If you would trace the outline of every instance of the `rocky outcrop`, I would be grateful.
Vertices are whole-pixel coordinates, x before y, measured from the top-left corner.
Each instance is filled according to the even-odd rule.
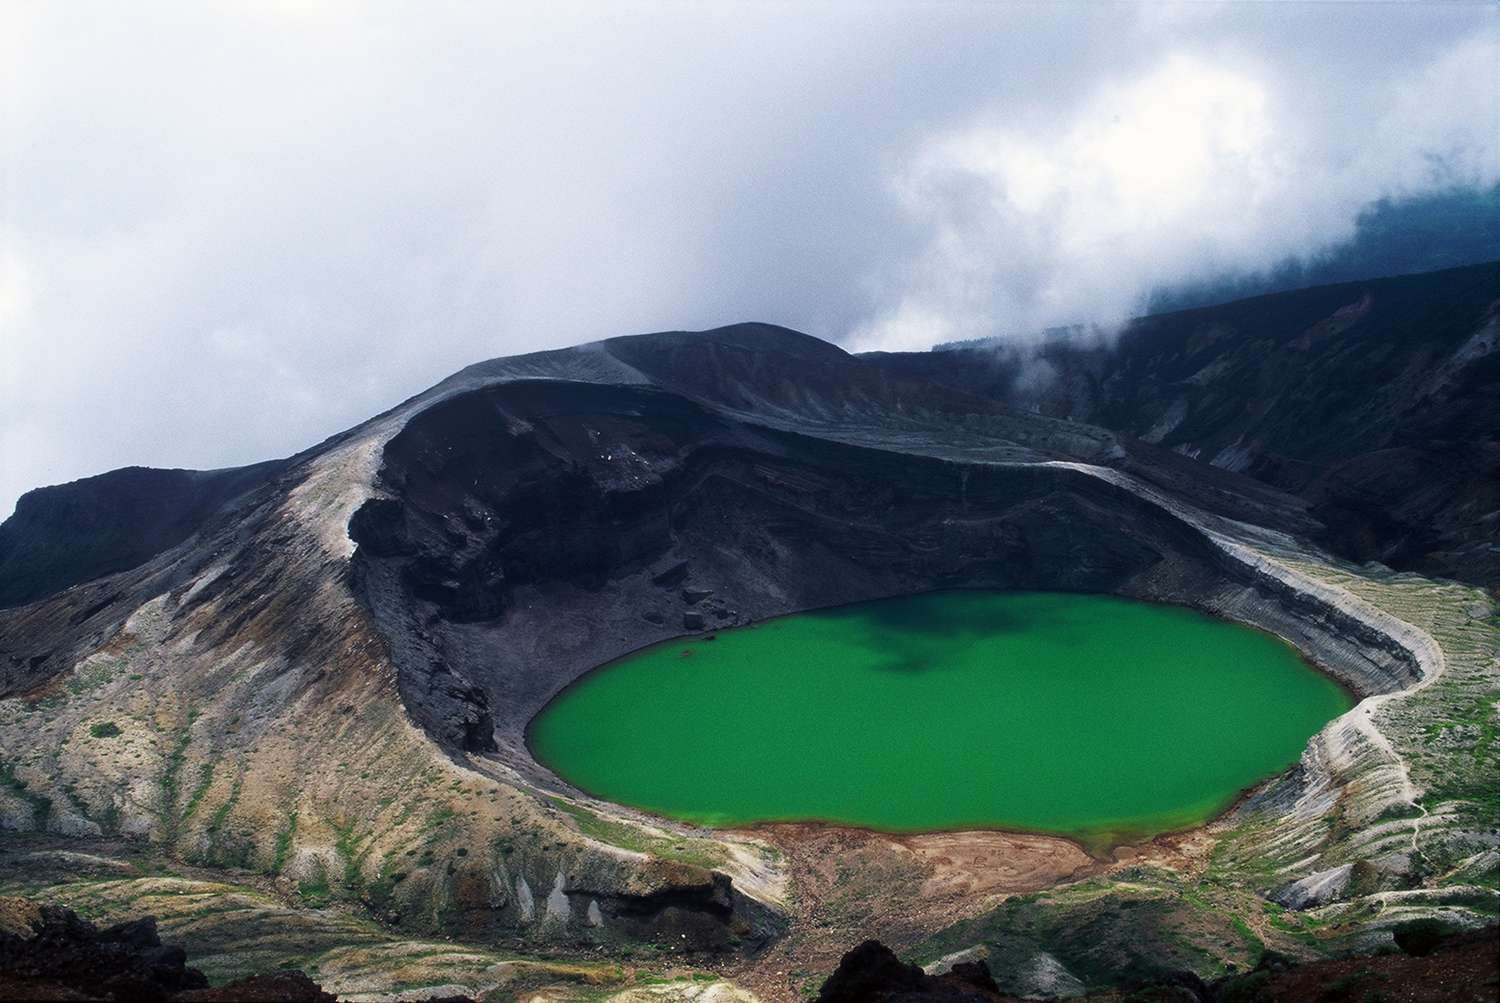
[[[940,975],[930,975],[914,964],[905,964],[885,945],[873,940],[860,944],[846,954],[835,971],[824,982],[816,999],[821,1003],[969,1003],[1003,999],[984,961],[959,962]]]
[[[201,972],[188,966],[183,948],[160,943],[155,918],[148,916],[100,930],[69,909],[13,897],[0,897],[0,1000],[65,1000],[151,1003],[335,1003],[336,997],[322,989],[302,971],[290,970],[242,977],[212,988]],[[458,996],[447,1003],[463,1003]]]
[[[0,974],[16,983],[31,984],[37,989],[51,985],[62,986],[94,999],[160,1000],[186,990],[207,988],[208,982],[200,972],[186,965],[186,953],[179,947],[161,944],[154,920],[149,917],[100,930],[68,909],[34,903],[24,899],[0,898]]]
[[[1292,882],[1277,890],[1269,896],[1270,900],[1291,909],[1301,910],[1324,904],[1341,896],[1348,887],[1354,864],[1345,864],[1340,866],[1311,874]]]

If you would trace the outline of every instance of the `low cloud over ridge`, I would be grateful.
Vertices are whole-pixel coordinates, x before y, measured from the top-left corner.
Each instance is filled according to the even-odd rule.
[[[1352,238],[1360,212],[1373,202],[1459,187],[1487,188],[1500,182],[1500,127],[1496,121],[1500,55],[1493,32],[1482,32],[1375,90],[1351,146],[1345,129],[1329,130],[1292,80],[1255,61],[1185,52],[1171,53],[1138,77],[1108,81],[1056,120],[1030,127],[984,122],[927,141],[893,187],[928,239],[921,251],[892,274],[899,296],[853,333],[850,348],[887,350],[918,349],[955,339],[1002,336],[1023,340],[1050,327],[1082,324],[1107,330],[1141,311],[1159,288],[1269,270],[1289,258],[1312,258]]]

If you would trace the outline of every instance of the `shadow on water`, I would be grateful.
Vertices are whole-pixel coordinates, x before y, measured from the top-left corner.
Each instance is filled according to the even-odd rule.
[[[839,622],[846,632],[846,640],[880,656],[875,667],[885,671],[908,673],[931,672],[949,667],[955,647],[1001,634],[1049,629],[1049,634],[1066,644],[1069,632],[1055,629],[1072,622],[1073,616],[1064,603],[1019,596],[1012,597],[951,591],[904,597],[814,612],[806,615]]]

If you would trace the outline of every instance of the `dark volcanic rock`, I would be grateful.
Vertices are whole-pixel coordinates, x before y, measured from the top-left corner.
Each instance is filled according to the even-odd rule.
[[[688,878],[689,871],[682,871],[684,879],[669,889],[642,894],[622,894],[619,890],[582,884],[567,886],[563,891],[584,910],[590,902],[597,903],[607,924],[630,937],[665,943],[695,951],[721,952],[736,946],[752,950],[767,943],[782,927],[782,921],[763,905],[740,894],[724,874],[698,869],[703,879],[695,882]]]
[[[0,1000],[52,1000],[211,1003],[335,1003],[336,999],[301,971],[284,971],[246,977],[212,988],[200,972],[187,966],[183,948],[161,944],[153,917],[146,917],[100,930],[77,916],[72,910],[13,897],[0,897]]]
[[[1271,951],[1251,972],[1221,979],[1205,987],[1196,998],[1217,1003],[1240,1003],[1244,1001],[1275,1001],[1279,1003],[1330,1003],[1334,1001],[1400,1000],[1415,1003],[1444,1003],[1448,1001],[1494,999],[1500,996],[1500,927],[1449,933],[1426,943],[1420,956],[1392,953],[1293,963]],[[1140,992],[1131,998],[1151,998]],[[1158,998],[1172,999],[1163,992]]]
[[[1382,954],[1296,962],[1269,950],[1254,970],[1207,983],[1186,972],[1143,980],[1126,979],[1121,971],[1106,976],[1099,984],[1113,986],[1073,998],[1080,1000],[1192,1003],[1328,1003],[1335,1000],[1406,1000],[1415,1003],[1445,1003],[1450,1000],[1493,999],[1500,982],[1500,927],[1423,937],[1422,950],[1414,954]],[[835,972],[825,982],[817,999],[821,1003],[966,1003],[1016,999],[1002,994],[983,962],[959,964],[942,976],[925,975],[916,965],[904,964],[880,942],[867,941],[846,954]]]
[[[818,1003],[978,1003],[1003,999],[984,962],[961,963],[944,975],[928,976],[916,965],[902,963],[892,951],[877,941],[871,940],[861,944],[846,954],[835,971],[824,983],[817,998]]]
[[[23,899],[0,899],[0,915],[4,921],[0,934],[0,971],[10,980],[60,986],[92,998],[151,1001],[162,1000],[181,990],[207,988],[208,982],[200,972],[186,966],[186,953],[179,947],[161,944],[153,918],[145,918],[100,930],[68,909],[32,903]]]
[[[246,977],[212,988],[188,990],[172,996],[173,1003],[337,1003],[337,997],[324,991],[304,973],[298,970]],[[456,997],[442,1003],[456,1003],[467,998]]]
[[[1108,428],[1300,495],[1311,503],[1326,542],[1349,556],[1481,583],[1500,582],[1500,551],[1491,546],[1500,528],[1500,262],[1436,272],[1314,288],[1138,319],[1110,346],[1058,338],[1031,357],[987,345],[871,359],[907,379],[917,376],[1013,405]]]
[[[20,497],[14,514],[0,525],[0,608],[31,602],[75,584],[132,568],[188,538],[220,505],[270,479],[284,465],[277,461],[240,468],[211,471],[165,470],[131,467],[62,485],[36,489]]]

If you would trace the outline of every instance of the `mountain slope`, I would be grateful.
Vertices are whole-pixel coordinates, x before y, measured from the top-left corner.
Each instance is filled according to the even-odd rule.
[[[134,567],[187,538],[224,503],[271,478],[283,464],[274,461],[240,468],[212,471],[166,470],[130,467],[67,484],[30,491],[20,499],[13,515],[0,525],[0,607],[24,604],[78,583]]]
[[[996,346],[881,357],[881,364],[909,378],[919,377],[1047,415],[1093,424],[1251,477],[1302,497],[1323,527],[1316,538],[1348,556],[1480,583],[1500,583],[1500,265],[1492,263],[1434,273],[1314,288],[1134,321],[1112,345],[1055,340],[1031,355]]]

